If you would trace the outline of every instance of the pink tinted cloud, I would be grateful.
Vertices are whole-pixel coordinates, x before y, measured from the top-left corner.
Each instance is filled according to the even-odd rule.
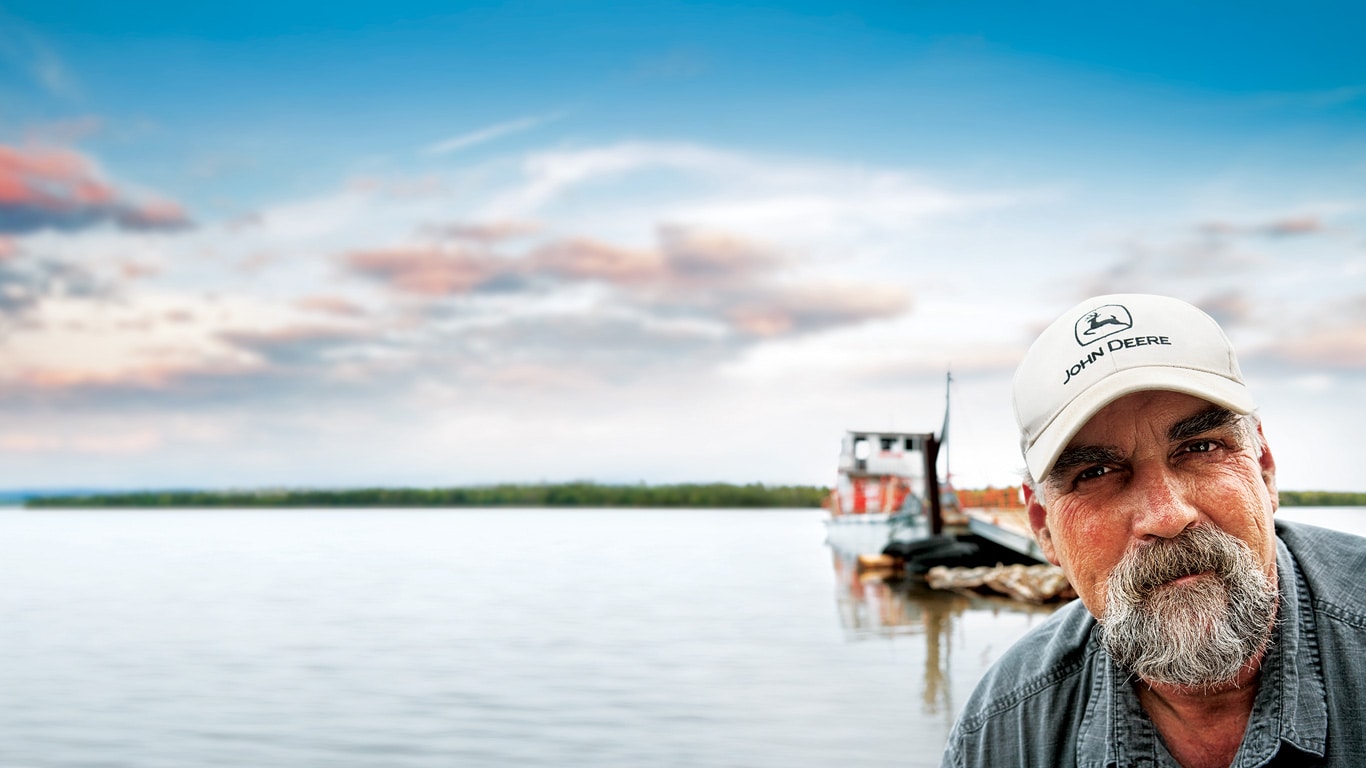
[[[0,433],[0,453],[15,454],[36,454],[66,452],[94,454],[132,454],[145,452],[159,447],[162,442],[161,434],[148,430],[133,432],[122,432],[112,435],[80,435],[75,437],[28,433]]]
[[[1294,369],[1366,372],[1366,295],[1358,292],[1331,300],[1317,302],[1313,313],[1298,323],[1286,322],[1284,318],[1278,318],[1277,327],[1281,337],[1275,342],[1258,350],[1248,357],[1268,360]]]
[[[1253,319],[1257,304],[1254,299],[1240,291],[1232,290],[1196,301],[1195,303],[1214,318],[1223,326],[1227,327],[1248,322]]]
[[[537,249],[527,259],[527,269],[534,274],[550,275],[566,280],[595,280],[624,285],[639,285],[657,282],[667,277],[665,259],[658,251],[629,249],[583,238],[556,242]]]
[[[66,149],[38,148],[20,148],[0,145],[0,232],[23,233],[49,228],[70,230],[108,221],[129,229],[172,229],[187,226],[189,221],[183,209],[173,202],[158,200],[135,200],[117,190],[101,176],[93,162],[82,154]]]
[[[1206,235],[1217,236],[1256,235],[1274,238],[1281,238],[1311,235],[1326,232],[1329,228],[1320,217],[1312,215],[1295,215],[1252,223],[1237,223],[1225,221],[1212,221],[1202,224],[1197,229]]]
[[[852,284],[826,284],[774,288],[736,299],[724,312],[734,329],[742,334],[766,338],[856,324],[899,316],[911,308],[910,293],[900,288]]]
[[[1343,301],[1324,303],[1316,319],[1292,335],[1258,352],[1257,356],[1304,368],[1339,370],[1366,370],[1366,308],[1366,297],[1359,295]]]
[[[657,248],[627,248],[585,238],[567,239],[541,246],[526,257],[525,268],[529,274],[553,276],[565,280],[596,280],[625,287],[646,288],[679,293],[706,287],[737,288],[764,281],[785,264],[779,255],[742,238],[726,233],[667,226],[659,229]]]
[[[164,200],[153,200],[141,204],[126,206],[116,217],[117,222],[128,229],[141,230],[174,229],[188,225],[188,218],[184,210],[179,204]]]
[[[400,294],[436,299],[466,295],[502,278],[503,290],[542,289],[548,284],[599,283],[616,290],[616,300],[636,310],[659,311],[673,317],[710,318],[730,327],[739,335],[755,339],[791,335],[897,316],[910,309],[909,293],[896,287],[848,284],[794,284],[784,278],[791,260],[780,252],[729,233],[674,226],[660,227],[653,247],[627,247],[584,237],[559,239],[540,244],[518,255],[497,255],[479,240],[494,239],[503,231],[493,224],[487,231],[473,225],[463,225],[472,234],[496,237],[471,237],[463,246],[421,246],[353,252],[342,260],[351,272],[385,284]],[[315,303],[306,308],[327,312],[326,303]]]
[[[0,145],[0,204],[17,204],[27,202],[56,205],[68,200],[79,203],[111,202],[113,194],[109,187],[95,178],[93,166],[83,156],[68,150],[44,150],[24,151],[11,147]]]
[[[796,326],[795,313],[786,308],[773,306],[758,306],[751,304],[744,304],[731,308],[726,314],[733,328],[745,335],[765,338],[785,335],[793,331]]]
[[[344,257],[344,264],[353,271],[387,284],[400,292],[421,297],[434,298],[468,293],[491,280],[508,272],[508,264],[502,260],[492,256],[459,249],[446,249],[434,247],[412,247],[352,252]]]
[[[660,246],[672,277],[687,282],[731,282],[750,279],[781,267],[785,261],[778,253],[732,234],[681,227],[662,227],[658,234]]]
[[[1344,371],[1366,371],[1366,322],[1318,331],[1293,340],[1280,343],[1256,355],[1304,369],[1324,369]]]
[[[217,332],[216,339],[248,354],[195,358],[185,350],[168,348],[143,348],[140,357],[113,365],[95,366],[74,358],[56,364],[31,366],[14,372],[0,380],[0,395],[57,396],[97,396],[102,393],[139,391],[164,392],[189,391],[200,384],[242,382],[258,377],[276,375],[283,371],[324,374],[330,366],[324,358],[326,352],[353,342],[373,340],[374,332],[317,325],[292,325],[274,328]],[[127,325],[121,330],[146,331],[161,323],[180,325],[197,322],[198,318],[190,312],[173,310],[143,322]]]
[[[163,389],[181,379],[191,376],[241,374],[241,367],[229,368],[216,364],[197,366],[172,363],[153,362],[114,370],[94,370],[75,366],[38,368],[21,373],[15,380],[20,388],[32,391],[62,391],[82,389]]]
[[[378,329],[348,328],[319,324],[298,324],[266,329],[224,331],[217,334],[218,339],[250,354],[265,371],[292,371],[298,373],[322,373],[333,366],[327,357],[329,352],[358,343],[370,343],[376,341],[379,333]]]
[[[325,295],[304,296],[294,302],[295,306],[305,311],[343,317],[353,317],[363,315],[365,310],[358,305],[342,297]]]
[[[1277,220],[1264,225],[1260,230],[1266,234],[1275,237],[1283,237],[1313,234],[1324,231],[1325,225],[1315,216],[1302,216]]]
[[[535,234],[540,230],[540,225],[533,222],[517,220],[498,221],[477,223],[462,223],[430,228],[433,233],[453,239],[488,244],[499,242]]]
[[[586,282],[606,283],[640,295],[685,294],[705,288],[742,288],[769,279],[786,262],[776,253],[729,234],[676,227],[660,228],[657,246],[641,248],[626,247],[586,237],[565,238],[543,243],[517,256],[497,256],[489,247],[500,241],[533,233],[535,226],[516,222],[496,222],[488,224],[463,224],[436,232],[463,243],[444,247],[430,245],[358,251],[346,255],[342,261],[350,271],[387,284],[401,293],[432,298],[466,294],[500,277],[522,277],[548,279],[565,283]]]
[[[282,327],[260,330],[226,331],[219,336],[242,345],[264,347],[326,341],[347,340],[359,338],[365,335],[354,330],[326,326],[310,325],[291,325]]]
[[[125,280],[134,281],[154,277],[162,272],[159,267],[135,261],[126,261],[119,264],[119,273]]]

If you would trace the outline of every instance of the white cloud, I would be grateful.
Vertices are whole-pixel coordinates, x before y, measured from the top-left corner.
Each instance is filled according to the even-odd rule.
[[[30,325],[15,328],[0,347],[0,381],[52,387],[144,386],[184,375],[201,385],[179,400],[157,394],[136,401],[149,415],[173,402],[200,423],[231,423],[234,433],[215,441],[258,440],[257,465],[239,464],[249,483],[273,470],[290,481],[323,481],[351,462],[384,483],[405,471],[421,482],[600,477],[616,471],[648,479],[829,482],[837,434],[848,425],[935,428],[942,415],[943,373],[960,374],[970,395],[956,414],[955,464],[967,482],[1009,483],[1017,461],[1007,381],[1031,334],[1091,284],[1158,290],[1250,309],[1236,341],[1245,348],[1275,345],[1316,300],[1360,286],[1361,260],[1339,252],[1359,234],[1358,211],[1305,203],[1287,194],[1243,206],[1171,206],[1121,211],[1079,189],[1047,197],[1053,182],[997,188],[986,182],[947,184],[911,170],[737,151],[696,143],[635,141],[500,157],[445,170],[417,193],[400,178],[358,182],[261,207],[249,223],[205,222],[195,230],[149,234],[104,228],[26,235],[10,244],[11,258],[77,264],[118,288],[109,296],[45,298]],[[451,254],[465,248],[493,266],[477,290],[406,295],[381,280],[346,269],[348,255],[362,252]],[[419,469],[405,453],[381,471],[366,462],[377,434],[435,457]],[[515,451],[528,423],[537,431],[535,454],[513,471],[488,458],[490,446]],[[8,451],[78,452],[72,440],[35,441],[31,423],[10,440]],[[1236,222],[1224,251],[1207,248],[1202,222]],[[353,450],[339,440],[320,458],[315,422],[356,438]],[[148,456],[198,444],[192,435],[170,434]],[[133,262],[156,267],[135,280],[119,279],[118,267]],[[65,416],[50,416],[55,435],[80,434]],[[1263,227],[1315,215],[1323,226]],[[91,396],[81,419],[111,405]],[[1305,451],[1283,440],[1277,457]]]
[[[866,167],[805,159],[736,152],[690,143],[627,142],[579,149],[539,152],[528,155],[521,165],[521,178],[479,208],[481,217],[529,217],[589,229],[600,237],[639,238],[661,223],[715,228],[811,250],[848,251],[849,242],[864,239],[870,247],[933,222],[1039,201],[1040,192],[1013,190],[959,190],[928,180],[909,170]]]

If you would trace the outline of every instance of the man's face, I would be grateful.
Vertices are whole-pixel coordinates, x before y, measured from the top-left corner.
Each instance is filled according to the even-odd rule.
[[[1213,526],[1247,545],[1257,566],[1275,583],[1275,542],[1272,517],[1276,508],[1274,462],[1268,449],[1256,454],[1261,434],[1247,434],[1237,420],[1204,400],[1179,393],[1151,391],[1127,395],[1098,412],[1072,440],[1047,478],[1040,479],[1044,500],[1032,499],[1029,519],[1047,559],[1060,565],[1092,615],[1104,616],[1109,578],[1120,561],[1161,540],[1173,539],[1192,526]],[[1209,576],[1194,575],[1176,579],[1158,589],[1182,589]]]

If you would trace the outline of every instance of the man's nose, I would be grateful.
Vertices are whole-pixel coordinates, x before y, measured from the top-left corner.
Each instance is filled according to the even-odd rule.
[[[1199,513],[1188,497],[1190,491],[1165,468],[1149,470],[1138,476],[1133,488],[1134,494],[1133,502],[1136,507],[1133,518],[1133,533],[1136,538],[1156,537],[1172,538],[1178,535],[1197,520]]]

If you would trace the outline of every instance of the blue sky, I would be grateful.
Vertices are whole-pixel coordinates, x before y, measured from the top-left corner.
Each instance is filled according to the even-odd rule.
[[[0,486],[432,485],[541,480],[829,482],[844,428],[934,429],[942,416],[945,372],[955,373],[951,468],[959,485],[1011,484],[1018,470],[1008,379],[1034,332],[1084,296],[1111,291],[1166,292],[1196,302],[1224,321],[1257,395],[1285,487],[1364,490],[1358,467],[1366,395],[1366,60],[1355,37],[1366,13],[1351,4],[1256,5],[1169,3],[1105,10],[1090,4],[920,3],[426,3],[243,3],[224,6],[0,2]]]

